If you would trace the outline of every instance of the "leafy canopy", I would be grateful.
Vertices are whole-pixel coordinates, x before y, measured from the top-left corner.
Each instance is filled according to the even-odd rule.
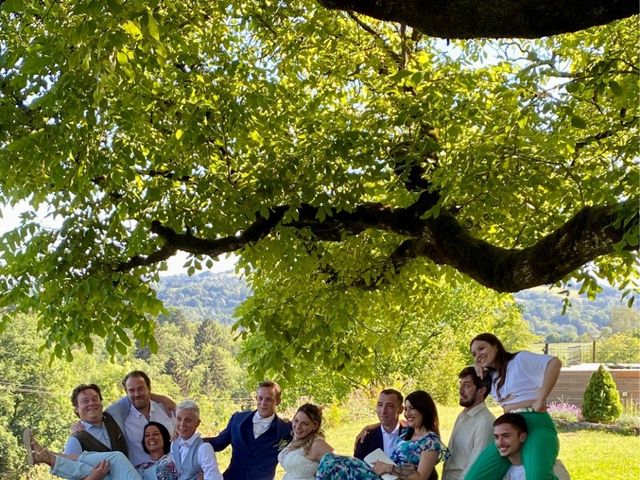
[[[451,266],[498,290],[518,289],[531,284],[578,280],[589,293],[596,293],[595,273],[630,290],[637,283],[638,87],[635,23],[627,20],[572,34],[535,40],[445,42],[423,37],[408,27],[326,10],[307,1],[216,2],[130,1],[46,2],[7,0],[0,11],[0,202],[13,205],[24,199],[30,206],[18,228],[3,234],[0,243],[0,307],[37,312],[48,343],[61,356],[78,342],[92,350],[91,333],[103,336],[110,352],[127,350],[130,334],[156,349],[151,318],[163,309],[151,285],[167,258],[181,248],[193,254],[186,266],[189,273],[211,264],[219,253],[238,251],[254,288],[266,287],[276,278],[292,298],[323,287],[324,308],[338,308],[335,322],[348,326],[350,299],[365,290],[414,281],[400,270],[417,261],[433,281],[461,282]],[[45,207],[55,226],[43,225],[34,212]],[[527,248],[546,238],[552,240],[527,256]],[[576,224],[568,221],[578,212],[586,213]],[[520,253],[524,260],[502,264]]]

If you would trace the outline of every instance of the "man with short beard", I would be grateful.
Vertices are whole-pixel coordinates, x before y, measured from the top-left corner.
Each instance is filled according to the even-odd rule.
[[[462,480],[469,468],[484,448],[492,442],[494,433],[493,428],[494,415],[489,411],[485,404],[485,400],[491,389],[491,380],[489,374],[482,379],[478,377],[473,367],[466,367],[459,374],[459,403],[464,409],[457,418],[448,445],[451,456],[444,466],[443,473],[443,480]]]
[[[151,399],[151,383],[149,377],[143,371],[132,371],[125,376],[122,383],[127,395],[108,407],[106,411],[118,422],[124,432],[127,443],[129,459],[135,468],[151,460],[148,454],[143,451],[142,444],[144,433],[144,428],[149,421],[155,421],[165,426],[169,432],[173,432],[175,425],[175,415],[169,415],[161,404]]]

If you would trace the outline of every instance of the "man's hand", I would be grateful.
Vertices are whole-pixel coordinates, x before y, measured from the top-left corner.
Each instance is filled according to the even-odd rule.
[[[150,396],[151,400],[161,404],[166,413],[170,416],[174,416],[176,409],[176,404],[173,400],[166,396],[154,393],[151,393]]]
[[[366,426],[365,426],[357,436],[354,445],[354,449],[357,447],[358,443],[363,443],[367,435],[373,430],[380,427],[380,423],[376,423],[378,424],[374,424]]]
[[[110,466],[108,460],[103,460],[93,468],[91,473],[84,480],[102,480],[109,472]]]
[[[71,434],[72,435],[75,433],[86,430],[85,429],[84,426],[81,421],[76,421],[78,422],[73,423],[70,428]]]

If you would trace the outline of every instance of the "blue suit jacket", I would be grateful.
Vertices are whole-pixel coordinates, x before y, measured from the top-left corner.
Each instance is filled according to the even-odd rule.
[[[383,438],[381,429],[378,425],[378,427],[368,433],[365,438],[363,442],[358,442],[355,448],[354,457],[362,459],[370,453],[378,448],[383,449]]]
[[[283,420],[276,416],[269,429],[257,439],[247,438],[253,431],[252,418],[256,411],[238,412],[233,414],[226,428],[216,437],[203,439],[212,445],[215,451],[221,451],[229,445],[232,445],[232,454],[229,466],[223,474],[224,480],[272,480],[275,475],[278,453],[291,439],[292,426],[290,422]]]

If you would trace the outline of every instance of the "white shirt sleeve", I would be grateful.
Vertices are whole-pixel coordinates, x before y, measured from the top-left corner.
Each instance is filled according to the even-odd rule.
[[[203,471],[204,475],[204,480],[223,480],[223,477],[219,469],[213,448],[210,443],[205,442],[199,446],[197,458],[198,457],[199,464]]]
[[[529,378],[537,387],[541,387],[546,368],[549,362],[553,357],[553,356],[542,354],[538,354],[526,351],[523,351],[518,353],[518,354],[514,360],[518,361],[519,370]]]

